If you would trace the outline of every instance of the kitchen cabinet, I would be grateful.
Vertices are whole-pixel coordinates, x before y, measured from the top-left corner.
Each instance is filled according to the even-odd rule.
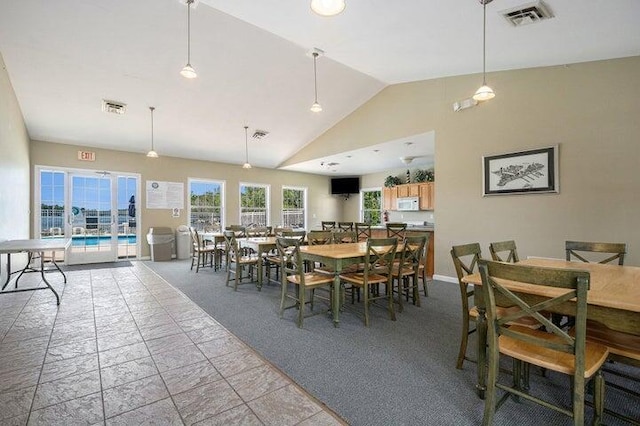
[[[396,211],[396,198],[413,197],[419,197],[419,210],[434,210],[434,182],[426,182],[424,183],[418,183],[399,185],[391,188],[383,187],[383,206],[384,210]]]
[[[418,184],[419,196],[419,206],[420,210],[434,210],[435,206],[434,205],[434,186],[433,182],[428,182],[426,183],[422,183]]]
[[[399,187],[384,187],[383,190],[383,209],[388,211],[392,210],[396,210],[397,188]]]

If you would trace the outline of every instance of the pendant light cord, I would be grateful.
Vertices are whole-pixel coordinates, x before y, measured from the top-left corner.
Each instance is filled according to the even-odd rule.
[[[486,85],[486,5],[488,1],[486,0],[481,0],[483,3],[483,86]]]
[[[244,126],[245,132],[245,147],[246,159],[246,163],[249,164],[248,155],[248,136],[247,130],[248,132],[248,126]]]
[[[193,0],[187,0],[188,12],[188,38],[188,64],[190,64],[190,13],[191,5],[193,2]]]
[[[316,62],[318,55],[317,51],[313,53],[314,61],[314,87],[315,99],[315,103],[317,103],[317,75]]]
[[[154,151],[154,128],[153,119],[154,107],[150,107],[151,115],[151,150]]]

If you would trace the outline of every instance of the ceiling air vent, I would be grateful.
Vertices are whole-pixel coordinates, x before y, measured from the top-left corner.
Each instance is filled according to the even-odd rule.
[[[262,130],[257,130],[253,133],[252,138],[257,140],[261,140],[266,137],[269,133],[269,132]]]
[[[120,115],[124,115],[126,111],[126,104],[120,102],[102,99],[102,111],[108,113]]]
[[[508,21],[514,26],[521,26],[539,22],[543,20],[549,19],[554,17],[548,6],[541,1],[526,4],[500,12],[505,18]]]

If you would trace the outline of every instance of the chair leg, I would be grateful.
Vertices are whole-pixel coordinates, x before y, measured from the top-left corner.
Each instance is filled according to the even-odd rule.
[[[594,407],[595,408],[593,425],[600,425],[602,422],[602,418],[604,410],[605,384],[604,377],[603,379],[602,371],[598,371],[594,379]]]
[[[485,394],[485,403],[483,419],[483,426],[488,426],[493,425],[493,421],[495,413],[496,403],[496,381],[498,377],[499,369],[499,353],[497,348],[489,348],[488,354],[488,365],[487,388]]]
[[[398,305],[398,312],[403,312],[403,293],[404,277],[399,276],[398,274],[397,280],[393,279],[392,282],[397,281]],[[393,283],[392,285],[392,297],[393,295]]]
[[[387,282],[385,285],[386,289],[385,289],[388,299],[388,308],[390,316],[391,321],[396,321],[395,309],[394,305],[393,296],[393,287],[391,283]]]
[[[297,322],[298,328],[302,328],[303,326],[305,303],[306,289],[299,285],[297,285],[298,289],[298,304],[299,302],[298,317]]]
[[[370,304],[369,297],[369,293],[371,290],[371,288],[362,288],[365,290],[363,291],[364,297],[363,295],[364,303],[364,318],[365,326],[369,327],[369,302]]]
[[[288,281],[285,279],[283,279],[281,285],[281,293],[280,314],[280,318],[283,318],[285,307],[286,297],[287,299]]]
[[[458,369],[462,369],[464,360],[465,359],[467,347],[469,330],[469,318],[468,313],[465,315],[463,315],[463,319],[461,339],[458,358],[457,357],[456,368]]]

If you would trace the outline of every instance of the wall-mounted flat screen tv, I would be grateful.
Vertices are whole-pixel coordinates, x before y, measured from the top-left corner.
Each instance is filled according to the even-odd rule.
[[[360,181],[359,177],[346,177],[342,178],[331,178],[331,194],[336,195],[351,194],[355,194],[359,193],[360,189]]]

